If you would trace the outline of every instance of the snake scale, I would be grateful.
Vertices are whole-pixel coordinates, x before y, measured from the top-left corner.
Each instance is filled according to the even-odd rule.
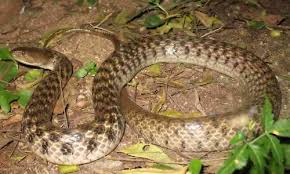
[[[51,49],[44,49],[29,47],[19,47],[12,51],[15,56],[50,58],[47,64],[52,70],[39,84],[34,91],[33,95],[24,112],[22,127],[25,138],[34,153],[53,163],[62,164],[78,164],[87,163],[103,157],[111,152],[119,143],[123,135],[126,122],[152,143],[178,151],[218,151],[230,148],[229,141],[237,131],[246,130],[249,122],[254,121],[259,128],[259,117],[249,115],[252,106],[260,106],[266,93],[273,105],[273,111],[275,115],[279,115],[281,104],[281,92],[275,75],[266,63],[252,53],[232,45],[207,39],[198,39],[182,34],[174,34],[149,37],[143,37],[127,43],[120,43],[113,53],[100,66],[93,82],[92,92],[95,114],[95,121],[82,125],[76,128],[64,129],[52,125],[51,118],[54,106],[73,71],[72,65],[65,55]],[[186,63],[193,64],[211,69],[240,81],[249,96],[247,100],[248,106],[240,111],[226,114],[215,117],[210,116],[184,119],[168,118],[144,111],[128,98],[126,91],[122,89],[139,71],[148,66],[159,62],[180,63]]]

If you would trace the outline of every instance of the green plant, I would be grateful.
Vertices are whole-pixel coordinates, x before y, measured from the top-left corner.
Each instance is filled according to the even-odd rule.
[[[266,97],[263,107],[262,116],[262,122],[263,132],[256,138],[252,140],[248,141],[245,136],[242,132],[236,134],[231,141],[231,144],[235,146],[231,151],[228,159],[224,162],[223,166],[219,169],[218,174],[230,174],[237,170],[240,170],[246,167],[249,168],[249,173],[254,174],[262,174],[267,172],[270,173],[280,174],[284,173],[285,166],[289,165],[289,150],[289,145],[285,144],[282,144],[279,138],[284,137],[290,138],[290,119],[281,119],[277,121],[274,121],[272,111],[272,107],[270,102],[268,98]]]
[[[18,65],[14,60],[10,52],[7,48],[0,48],[0,101],[0,108],[6,113],[7,113],[11,110],[11,106],[10,106],[13,101],[17,101],[21,107],[25,107],[29,100],[31,95],[32,95],[32,91],[29,89],[24,88],[20,89],[8,89],[9,87],[9,83],[15,79],[18,73]],[[31,70],[25,75],[25,79],[27,79],[27,81],[33,81],[42,77],[42,73],[37,70]]]

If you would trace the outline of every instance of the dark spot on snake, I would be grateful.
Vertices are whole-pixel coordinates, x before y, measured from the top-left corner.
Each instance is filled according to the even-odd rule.
[[[48,146],[48,141],[44,139],[42,141],[42,146],[41,144],[42,148],[42,153],[44,154],[48,154],[48,148],[49,144]]]
[[[29,134],[27,139],[28,139],[29,144],[30,143],[33,143],[34,137],[35,137],[34,134]]]
[[[205,43],[203,45],[202,43],[202,47],[204,50],[208,50],[209,48],[209,44]]]
[[[153,41],[156,46],[159,46],[160,45],[160,41],[159,40],[155,40]]]
[[[218,128],[219,126],[218,118],[216,117],[212,117],[212,124],[214,128]]]
[[[185,40],[181,40],[179,44],[180,44],[181,47],[184,47],[186,43]],[[186,47],[188,47],[187,45]]]
[[[186,148],[185,144],[186,144],[184,140],[182,140],[181,143],[181,148],[184,149]]]
[[[215,143],[215,147],[218,148],[220,144],[220,141],[216,141]]]
[[[140,60],[141,63],[141,60],[145,60],[146,58],[147,57],[145,52],[143,51],[141,52],[140,52],[139,56],[138,56]]]
[[[181,124],[181,127],[185,127],[186,125],[185,121],[184,123],[183,121]]]
[[[161,48],[163,56],[164,55],[166,55],[166,50],[164,46],[162,47]]]
[[[118,72],[118,68],[115,66],[112,67],[113,72]]]
[[[218,61],[220,57],[218,54],[214,56],[216,62],[218,62]]]
[[[184,49],[184,54],[187,55],[189,54],[190,50],[188,46],[185,46]]]
[[[106,134],[108,138],[110,141],[114,141],[116,137],[115,136],[114,131],[112,129],[108,129],[106,132]]]
[[[202,147],[202,143],[203,142],[199,141],[197,143],[197,149],[201,149]]]
[[[31,128],[33,125],[32,121],[29,119],[26,120],[22,123],[23,127],[22,125],[22,130],[28,129],[32,129]]]
[[[96,125],[98,126],[94,129],[94,133],[97,134],[101,134],[105,132],[105,126],[103,125]]]
[[[222,51],[221,55],[227,55],[228,50],[225,49],[225,46],[223,42],[222,47]]]
[[[164,142],[165,145],[167,146],[169,143],[167,139],[165,139]]]
[[[169,39],[165,39],[165,45],[170,45],[171,44],[171,40]]]
[[[154,136],[152,132],[149,132],[149,137],[148,137],[150,142],[151,140],[153,143],[154,139]]]
[[[115,60],[117,59],[109,58],[107,59],[103,62],[111,65],[115,65],[116,64]]]
[[[90,139],[87,146],[87,150],[91,152],[95,149],[97,149],[95,148],[99,145],[98,144],[95,140],[96,139],[91,138],[93,139]]]
[[[201,49],[199,47],[196,51],[196,55],[198,58],[201,54]]]
[[[72,144],[68,143],[64,143],[63,145],[62,143],[61,151],[63,155],[73,154],[72,153],[72,149],[73,151],[72,146]]]
[[[157,130],[159,133],[162,127],[162,125],[158,125],[157,128]]]
[[[100,124],[104,123],[106,120],[103,113],[99,115],[96,117],[96,122]],[[99,105],[98,108],[100,108]]]
[[[222,127],[221,131],[223,136],[226,136],[227,134],[227,127],[226,126],[222,126]]]
[[[127,64],[125,64],[124,68],[121,69],[121,71],[123,75],[127,75],[127,69],[126,71],[125,66],[127,66]],[[117,77],[120,82],[122,78],[120,77],[122,76],[117,76]]]
[[[38,128],[37,130],[36,128],[36,132],[35,132],[37,136],[42,136],[44,132],[43,131],[43,130]]]
[[[209,130],[205,130],[205,136],[208,136],[210,134]]]
[[[151,49],[152,55],[154,58],[157,54],[157,53],[155,49]],[[135,65],[135,67],[136,67],[136,66]]]
[[[209,51],[207,54],[207,60],[211,59],[212,55],[211,51],[210,53]]]
[[[118,64],[119,62],[120,67],[123,67],[125,63],[123,60],[124,59],[117,59],[119,60]]]
[[[176,136],[179,136],[179,131],[180,130],[176,129],[175,128],[174,133]]]
[[[246,69],[246,67],[244,66],[240,69],[239,73],[242,74],[243,74]]]
[[[118,117],[120,118],[117,118],[118,122],[118,124],[121,130],[124,129],[124,121],[123,123],[122,118]]]
[[[224,64],[227,64],[229,62],[230,58],[231,57],[227,55],[225,58],[225,60]]]
[[[233,64],[233,69],[235,69],[239,64],[240,63],[236,62]]]
[[[108,74],[109,74],[111,70],[108,68],[110,67],[104,66],[101,68],[100,68],[98,72],[101,73],[102,72]]]
[[[111,125],[112,124],[116,122],[116,117],[114,115],[110,115],[108,121]]]
[[[242,51],[241,57],[245,59],[247,59],[249,56],[248,52],[244,51]]]
[[[239,53],[238,55],[239,51],[236,49],[235,49],[232,51],[233,55],[234,58],[238,58],[239,57]]]

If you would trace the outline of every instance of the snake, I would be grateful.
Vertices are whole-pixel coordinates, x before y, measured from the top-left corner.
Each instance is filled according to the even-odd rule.
[[[25,139],[33,152],[47,161],[58,164],[84,164],[100,159],[111,153],[119,144],[123,136],[127,123],[143,137],[151,143],[176,151],[207,152],[227,150],[231,148],[230,139],[239,131],[249,132],[249,124],[254,123],[254,132],[258,132],[261,128],[261,119],[259,114],[251,114],[253,109],[260,110],[266,95],[272,104],[273,112],[275,119],[279,116],[282,98],[280,88],[275,75],[267,63],[249,51],[227,43],[209,39],[193,37],[183,33],[175,33],[173,34],[157,35],[137,38],[128,42],[121,42],[117,44],[116,48],[110,56],[102,62],[94,78],[92,88],[92,98],[95,116],[94,121],[80,125],[75,128],[61,128],[51,124],[51,119],[56,103],[73,72],[73,67],[69,59],[63,54],[50,48],[24,47],[13,48],[12,53],[14,57],[24,57],[28,59],[29,64],[38,64],[34,61],[35,57],[42,62],[41,66],[51,70],[39,83],[35,89],[30,100],[25,109],[22,122],[22,131]],[[146,111],[130,99],[124,87],[139,71],[153,64],[162,62],[171,63],[183,63],[196,65],[216,71],[239,81],[247,94],[246,103],[242,108],[232,112],[212,116],[188,118],[184,119],[167,117]]]

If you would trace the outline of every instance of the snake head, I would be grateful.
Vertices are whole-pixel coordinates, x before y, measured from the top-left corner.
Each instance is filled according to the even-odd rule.
[[[11,52],[15,60],[21,63],[26,65],[38,67],[50,70],[52,70],[54,69],[55,65],[58,61],[58,56],[57,52],[50,49],[45,48],[29,47],[16,47],[18,48],[14,48]]]

